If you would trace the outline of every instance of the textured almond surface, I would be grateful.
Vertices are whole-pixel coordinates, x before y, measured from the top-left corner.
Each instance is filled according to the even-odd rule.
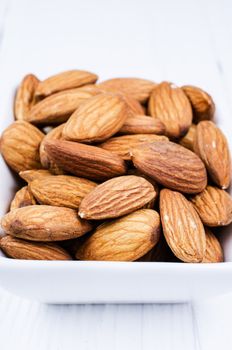
[[[207,228],[205,228],[206,240],[206,249],[203,261],[201,262],[206,263],[212,263],[223,262],[224,258],[223,255],[223,251],[220,243],[216,236]]]
[[[37,87],[36,92],[36,96],[47,96],[59,91],[76,88],[86,84],[90,84],[95,82],[98,78],[98,76],[97,75],[90,72],[78,70],[69,70],[71,71],[66,71],[55,75],[50,77],[45,80],[40,82]]]
[[[138,101],[142,103],[146,102],[150,95],[152,90],[153,90],[156,85],[154,82],[145,79],[135,78],[112,78],[114,79],[110,79],[103,82],[98,85],[99,87],[105,89],[106,91],[117,92],[121,92],[132,97]]]
[[[185,148],[177,144],[170,142],[158,141],[151,144],[143,145],[137,148],[134,148],[132,152],[132,160],[136,168],[137,168],[143,173],[147,175],[166,187],[186,193],[197,193],[203,191],[207,183],[207,174],[203,163],[197,155]]]
[[[210,176],[215,183],[219,186],[224,189],[228,188],[231,180],[231,162],[230,153],[227,141],[223,133],[213,122],[209,121],[201,121],[197,126],[196,137],[195,139],[194,150],[200,157],[204,163]]]
[[[94,180],[99,181],[103,181],[107,179],[125,174],[126,168],[124,161],[116,155],[110,152],[97,147],[82,144],[74,142],[66,141],[51,140],[46,142],[45,149],[49,156],[60,168],[77,176],[83,177]]]
[[[43,169],[39,169],[37,170],[31,170],[21,171],[19,174],[21,178],[25,180],[25,181],[29,183],[29,182],[39,178],[43,178],[44,177],[53,175],[47,170]]]
[[[87,239],[85,243],[77,250],[76,257],[82,260],[97,260],[120,261],[133,261],[138,259],[144,255],[154,247],[159,240],[160,232],[160,220],[159,215],[156,211],[148,209],[141,209],[119,219],[100,225],[96,230],[91,237]]]
[[[222,226],[227,225],[232,222],[232,197],[226,192],[216,187],[211,186],[207,186],[205,190],[192,198],[191,200],[201,219],[205,225],[210,226]]]
[[[125,135],[117,137],[113,137],[98,146],[119,156],[123,159],[126,160],[130,160],[131,158],[131,153],[133,149],[141,145],[149,143],[153,143],[159,141],[168,141],[168,138],[166,136],[147,134],[138,134],[134,135]]]
[[[35,199],[30,191],[29,192],[28,186],[25,186],[16,192],[16,193],[12,201],[11,200],[10,210],[16,209],[22,207],[36,204],[36,203]]]
[[[166,189],[160,191],[160,212],[162,225],[165,238],[169,246],[177,258],[185,262],[201,262],[205,256],[206,242],[205,233],[203,225],[198,215],[193,206],[181,193]]]
[[[134,115],[132,116],[127,118],[119,131],[120,134],[128,134],[126,135],[135,134],[164,134],[165,132],[165,128],[163,123],[157,118],[152,118],[148,116],[142,115]]]
[[[118,95],[114,95],[106,93],[102,93],[89,99],[78,108],[72,115],[66,124],[63,131],[63,137],[67,140],[85,142],[96,142],[103,141],[116,133],[122,126],[128,115],[128,108],[126,103],[123,98]]]
[[[27,120],[33,124],[44,125],[48,125],[61,123],[67,121],[71,115],[83,102],[92,97],[95,93],[88,91],[83,91],[78,89],[71,89],[56,93],[42,100],[32,107],[28,115]]]
[[[0,145],[1,149],[1,153],[7,163],[13,170],[17,172],[25,170],[41,168],[39,153],[39,147],[44,135],[41,131],[29,123],[25,121],[17,121],[12,124],[6,129],[4,131],[1,137],[1,141]]]
[[[194,124],[192,124],[189,129],[186,135],[179,140],[179,142],[183,147],[187,148],[192,151],[194,151],[194,146],[196,134],[196,125]]]
[[[48,243],[28,242],[24,240],[18,239],[9,235],[6,235],[0,239],[0,246],[4,253],[9,257],[17,259],[32,260],[71,260],[71,257],[64,249],[53,243]]]
[[[72,208],[74,209],[79,207],[81,200],[91,191],[97,186],[94,182],[85,179],[72,176],[64,175],[58,175],[56,176],[50,176],[34,180],[29,184],[29,188],[31,192],[40,204]]]
[[[43,205],[32,205],[13,210],[4,216],[1,223],[3,230],[8,234],[24,239],[35,241],[59,241],[74,238],[81,236],[92,229],[91,225],[86,221],[79,218],[76,210],[68,208]]]
[[[187,97],[180,87],[179,88],[173,84],[167,82],[163,82],[156,87],[153,91],[149,100],[149,112],[152,117],[157,118],[161,120],[165,126],[166,133],[168,137],[174,138],[178,138],[185,135],[189,128],[192,122],[192,111],[190,103]]]
[[[144,109],[140,103],[135,99],[129,95],[123,94],[122,93],[123,98],[127,105],[129,109],[129,111],[131,116],[136,115],[144,115]]]
[[[36,76],[32,74],[27,74],[24,78],[19,86],[18,90],[17,91],[14,103],[14,111],[15,119],[18,120],[27,120],[28,116],[28,114],[35,101],[34,96],[35,90],[39,82],[39,81]]]
[[[98,186],[85,196],[81,203],[79,210],[79,214],[81,218],[90,219],[105,219],[119,217],[134,211],[142,207],[153,199],[156,195],[154,188],[148,181],[141,177],[131,175],[129,176],[122,176],[109,180]]]
[[[192,86],[188,85],[190,86],[183,86],[182,89],[187,96],[191,104],[193,111],[193,117],[195,122],[197,123],[203,120],[209,120],[213,119],[215,111],[215,105],[210,95],[203,90],[198,87]]]

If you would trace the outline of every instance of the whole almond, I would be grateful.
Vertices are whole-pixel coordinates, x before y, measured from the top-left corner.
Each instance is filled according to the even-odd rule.
[[[44,135],[41,131],[29,123],[25,121],[16,121],[10,125],[7,129],[5,129],[1,137],[1,152],[6,162],[13,170],[17,172],[25,170],[41,168],[39,153],[39,147]]]
[[[28,114],[27,121],[37,125],[49,125],[61,123],[67,121],[73,112],[84,102],[88,99],[95,95],[93,92],[87,91],[83,91],[77,88],[78,89],[71,89],[59,92],[47,97],[39,102],[33,106]]]
[[[206,239],[203,225],[198,215],[193,206],[181,193],[165,189],[160,191],[160,212],[162,225],[165,238],[169,246],[177,258],[185,262],[201,262],[204,258],[206,246]]]
[[[211,96],[203,90],[198,87],[187,85],[188,86],[183,86],[182,89],[187,96],[191,104],[193,110],[193,114],[194,122],[198,123],[199,122],[203,120],[209,120],[213,119],[215,111],[215,105],[213,101]]]
[[[64,249],[53,243],[48,243],[28,242],[24,240],[18,239],[9,235],[6,235],[0,239],[0,246],[4,253],[9,257],[17,259],[32,260],[71,260],[71,257]]]
[[[194,150],[200,157],[204,163],[211,178],[217,185],[223,189],[225,189],[229,187],[231,179],[231,162],[230,153],[228,145],[226,138],[222,132],[213,122],[209,121],[202,121],[197,125],[195,141],[194,146]]]
[[[138,134],[134,135],[125,135],[117,137],[113,137],[98,146],[105,150],[109,151],[119,156],[123,159],[126,160],[130,160],[131,158],[131,154],[133,149],[141,145],[149,143],[168,141],[168,139],[166,136],[147,134]]]
[[[25,186],[16,192],[16,193],[12,201],[11,200],[10,210],[16,209],[22,207],[36,204],[36,203],[35,199],[30,191],[29,192],[28,186]]]
[[[188,99],[182,89],[178,87],[173,84],[166,82],[160,84],[153,90],[149,100],[149,112],[152,117],[157,118],[161,120],[165,126],[166,134],[171,138],[175,139],[185,135],[191,125],[192,121],[192,111],[190,103]]]
[[[148,99],[152,91],[156,85],[155,83],[149,80],[137,78],[113,78],[100,83],[98,86],[106,91],[115,92],[120,92],[122,93],[130,96],[136,100],[142,103],[145,103]]]
[[[191,198],[191,200],[201,219],[204,224],[208,226],[222,226],[230,224],[232,221],[232,199],[230,195],[226,192],[216,187],[211,186],[207,186],[205,190],[197,195]]]
[[[85,179],[67,175],[59,175],[55,176],[50,176],[37,179],[29,183],[29,188],[31,192],[39,203],[42,204],[55,206],[72,208],[74,209],[79,208],[80,203],[85,196],[97,186],[94,182]]]
[[[206,249],[203,261],[201,262],[206,263],[212,263],[223,262],[224,260],[222,247],[219,241],[215,235],[207,228],[205,228],[206,240]]]
[[[35,241],[59,241],[79,237],[90,231],[93,227],[88,222],[79,218],[76,210],[68,208],[44,205],[33,205],[15,209],[6,214],[2,219],[1,225],[5,233],[12,235],[18,238]]]
[[[81,218],[98,220],[119,217],[123,215],[128,214],[142,207],[152,200],[156,195],[154,188],[148,181],[141,177],[130,175],[128,176],[123,176],[111,179],[99,185],[86,195],[80,204],[79,215]]]
[[[179,140],[179,142],[183,147],[187,148],[192,151],[194,151],[194,146],[196,134],[196,125],[194,124],[192,124],[189,129],[186,135]]]
[[[84,177],[91,180],[102,181],[106,180],[113,177],[123,175],[126,173],[126,167],[124,162],[121,158],[114,154],[110,152],[94,146],[86,145],[75,142],[54,140],[48,140],[45,145],[45,150],[52,161],[54,161],[60,168],[77,176]]]
[[[157,118],[151,118],[150,116],[140,115],[134,115],[132,116],[127,118],[119,131],[120,134],[128,134],[126,135],[134,134],[154,134],[161,135],[165,133],[165,128],[163,123]]]
[[[50,77],[45,80],[40,82],[37,87],[35,94],[38,98],[42,96],[44,97],[60,91],[76,88],[84,85],[94,83],[98,79],[97,75],[86,71],[76,70],[69,70],[71,71],[66,71],[55,75]]]
[[[120,261],[133,261],[138,259],[144,255],[154,247],[159,240],[160,232],[160,220],[159,215],[156,211],[148,209],[141,209],[128,215],[116,220],[102,224],[96,230],[84,243],[77,251],[76,258],[83,260],[97,260]]]
[[[84,103],[75,111],[67,122],[63,130],[63,137],[67,140],[85,142],[98,142],[107,139],[119,131],[128,116],[128,110],[126,102],[118,95],[112,95],[107,93],[103,93],[89,99]]]
[[[137,148],[134,148],[132,152],[132,160],[136,168],[159,183],[171,189],[186,193],[197,193],[203,191],[207,184],[207,174],[203,163],[197,155],[185,148],[172,142],[159,141],[152,143],[143,145]]]
[[[21,171],[19,174],[19,176],[27,182],[29,183],[30,182],[36,179],[42,178],[48,176],[52,176],[52,174],[47,170],[43,169],[39,169],[37,170],[31,170]]]
[[[38,78],[35,75],[31,74],[27,74],[23,79],[17,91],[14,103],[14,111],[15,119],[18,120],[27,120],[28,114],[31,108],[35,102],[34,95],[36,89],[39,82]]]

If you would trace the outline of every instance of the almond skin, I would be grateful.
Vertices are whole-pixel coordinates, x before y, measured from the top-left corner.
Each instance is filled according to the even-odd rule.
[[[85,101],[95,95],[92,93],[94,92],[82,91],[77,88],[63,91],[56,93],[42,100],[32,107],[28,115],[27,120],[32,123],[38,125],[50,125],[55,124],[62,123],[68,120],[72,113]]]
[[[126,167],[124,161],[116,155],[110,152],[97,147],[82,144],[74,142],[66,141],[50,140],[45,143],[45,150],[49,156],[60,168],[77,176],[84,177],[91,180],[102,181],[106,180],[113,177],[123,175],[126,173]]]
[[[139,146],[144,144],[157,142],[160,141],[168,141],[168,138],[166,136],[147,134],[138,134],[134,135],[125,135],[108,139],[107,141],[99,145],[102,149],[109,151],[117,155],[121,158],[125,160],[130,160],[131,158],[131,153],[133,149]]]
[[[41,167],[39,155],[39,147],[44,135],[41,131],[29,123],[25,121],[16,121],[7,128],[3,133],[1,137],[1,152],[6,162],[13,170],[17,172],[25,170],[42,168]]]
[[[169,246],[177,258],[185,262],[201,262],[204,258],[206,246],[206,239],[203,225],[197,213],[190,202],[180,193],[166,189],[160,191],[160,212],[162,225],[165,238]]]
[[[90,231],[93,227],[88,222],[79,218],[77,213],[75,210],[68,208],[43,205],[32,205],[13,210],[5,215],[2,219],[1,225],[5,233],[12,235],[18,238],[35,241],[59,241],[79,237]]]
[[[28,186],[24,186],[24,187],[17,191],[12,201],[11,200],[10,210],[16,209],[22,207],[30,205],[35,205],[36,203],[35,199],[30,191],[29,192]]]
[[[196,134],[196,125],[194,124],[192,124],[189,129],[187,133],[184,137],[179,140],[180,145],[181,145],[186,148],[187,148],[192,151],[194,151],[194,146]]]
[[[82,246],[78,248],[76,255],[77,259],[85,260],[126,261],[133,261],[138,259],[144,255],[154,247],[159,240],[160,232],[160,221],[159,214],[153,210],[147,209],[141,209],[119,219],[100,225],[92,235],[86,240]]]
[[[28,114],[31,108],[35,102],[34,95],[36,89],[39,82],[38,78],[34,75],[33,74],[29,74],[24,77],[24,78],[20,84],[18,89],[16,95],[14,103],[14,111],[15,119],[18,120],[27,120]]]
[[[209,121],[201,121],[197,126],[196,136],[194,146],[194,150],[200,157],[204,163],[210,176],[214,183],[223,189],[225,189],[229,187],[231,179],[231,160],[230,153],[228,145],[226,138],[222,132],[213,122]]]
[[[85,179],[72,176],[64,175],[58,175],[56,176],[50,176],[37,179],[29,183],[29,188],[31,192],[39,203],[42,204],[62,207],[66,207],[75,209],[79,208],[80,203],[85,196],[97,186],[94,182]]]
[[[72,115],[66,124],[63,130],[63,135],[64,139],[71,141],[87,142],[90,143],[104,141],[119,131],[129,114],[129,111],[126,103],[123,98],[118,95],[114,95],[106,93],[102,93],[89,99],[78,108]]]
[[[123,94],[121,94],[129,109],[130,115],[130,116],[137,115],[144,115],[144,109],[140,103],[135,99],[129,95]]]
[[[122,93],[130,96],[141,103],[145,103],[148,99],[152,91],[156,85],[155,83],[149,80],[137,78],[113,78],[100,83],[98,86],[106,91],[115,92],[120,92]]]
[[[0,246],[3,251],[7,256],[15,259],[34,260],[71,260],[71,257],[64,249],[53,243],[47,243],[29,242],[19,239],[13,237],[8,234],[0,239]]]
[[[207,186],[205,190],[197,195],[191,198],[191,200],[201,219],[204,224],[208,226],[222,226],[230,224],[232,221],[232,199],[230,195],[226,192],[216,187],[211,186]]]
[[[42,169],[38,169],[40,170],[31,170],[21,171],[19,174],[19,176],[27,182],[29,183],[31,181],[48,176],[52,176],[52,175],[48,170]]]
[[[81,218],[98,220],[119,217],[130,213],[142,207],[151,201],[156,195],[154,188],[148,181],[141,177],[132,175],[130,176],[123,176],[111,179],[99,185],[83,198],[79,210],[79,215]]]
[[[98,76],[97,75],[86,71],[76,70],[69,70],[71,71],[66,71],[55,75],[50,77],[45,80],[40,82],[38,85],[35,93],[36,97],[44,97],[60,91],[76,88],[84,85],[87,84],[95,83],[98,78]]]
[[[132,116],[127,118],[119,131],[120,134],[124,134],[128,135],[133,134],[153,134],[162,135],[165,133],[165,129],[164,125],[159,119],[151,118],[150,116],[140,115],[134,115]]]
[[[175,139],[185,135],[187,132],[192,122],[192,111],[190,103],[188,99],[182,89],[177,87],[173,84],[166,82],[164,82],[158,85],[157,85],[150,96],[148,110],[149,108],[149,113],[152,117],[157,118],[161,120],[165,126],[166,133],[168,137]]]
[[[222,247],[219,241],[215,235],[207,228],[205,228],[206,240],[206,249],[203,261],[201,262],[206,263],[212,263],[223,262],[224,260],[223,252]]]
[[[159,183],[171,189],[186,193],[197,193],[203,191],[207,184],[207,174],[203,163],[197,155],[185,148],[175,143],[162,141],[158,141],[153,143],[143,145],[137,148],[134,148],[132,152],[132,160],[136,168]]]
[[[187,96],[191,104],[193,112],[193,118],[195,123],[197,123],[203,120],[209,120],[213,119],[215,111],[215,105],[213,101],[211,96],[203,90],[198,87],[187,85],[189,86],[183,86],[182,89]]]

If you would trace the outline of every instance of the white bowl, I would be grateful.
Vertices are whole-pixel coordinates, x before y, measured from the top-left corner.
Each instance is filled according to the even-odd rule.
[[[232,292],[232,225],[223,230],[221,235],[225,256],[225,263],[207,264],[165,263],[147,262],[109,262],[55,261],[37,261],[15,260],[7,258],[0,252],[0,285],[12,293],[28,298],[50,303],[121,303],[182,302]],[[4,215],[16,190],[15,179],[1,157],[0,162],[0,181],[1,185],[0,216]],[[4,111],[8,111],[9,119],[0,118],[0,132],[13,121],[12,108],[13,92],[6,97]],[[230,121],[228,117],[228,120],[222,119],[222,128],[226,134],[230,129]]]

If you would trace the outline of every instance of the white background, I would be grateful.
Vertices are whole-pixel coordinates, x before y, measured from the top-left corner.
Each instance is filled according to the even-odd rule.
[[[175,1],[167,0],[154,1],[150,0],[104,0],[60,1],[0,0],[0,72],[6,76],[8,71],[1,71],[1,62],[8,60],[9,79],[20,80],[25,73],[32,72],[42,79],[51,74],[70,68],[88,69],[98,73],[102,79],[113,76],[137,76],[152,79],[156,81],[169,80],[179,84],[191,83],[202,86],[215,97],[218,117],[232,116],[232,2],[208,0]],[[23,300],[0,291],[0,345],[3,350],[52,349],[105,349],[124,350],[177,349],[224,350],[231,349],[231,330],[232,296],[222,297],[212,300],[202,301],[193,305],[93,305],[49,306]],[[0,84],[0,97],[5,99],[8,93]],[[231,131],[227,130],[227,136],[231,139]]]

